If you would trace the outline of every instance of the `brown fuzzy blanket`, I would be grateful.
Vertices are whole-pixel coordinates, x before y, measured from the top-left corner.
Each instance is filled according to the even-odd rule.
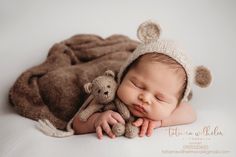
[[[95,35],[86,35],[82,34],[80,35],[76,35],[59,43],[54,44],[50,50],[46,59],[42,64],[31,68],[22,73],[11,88],[9,94],[9,100],[13,107],[20,115],[36,120],[45,118],[49,120],[59,129],[65,129],[67,123],[74,115],[87,97],[82,86],[86,83],[91,81],[99,75],[103,74],[106,70],[110,69],[117,73],[122,63],[137,46],[139,43],[122,35],[113,35],[105,39]]]

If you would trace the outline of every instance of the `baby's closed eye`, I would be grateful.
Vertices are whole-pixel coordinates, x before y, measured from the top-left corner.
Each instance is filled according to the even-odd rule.
[[[164,99],[159,96],[155,96],[155,100],[156,99],[159,101],[164,101],[162,100]]]
[[[131,81],[132,85],[140,89],[145,89],[145,87],[140,83],[135,82],[131,80],[130,83]]]

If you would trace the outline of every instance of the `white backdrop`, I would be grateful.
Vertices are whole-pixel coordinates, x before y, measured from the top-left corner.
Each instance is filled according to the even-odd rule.
[[[16,134],[16,129],[25,130],[20,125],[26,125],[33,133],[29,138],[44,139],[41,144],[45,143],[50,146],[50,142],[54,141],[55,149],[67,147],[68,145],[72,146],[71,150],[57,150],[57,156],[62,156],[68,153],[72,155],[81,154],[80,149],[72,149],[82,138],[83,143],[90,140],[91,144],[83,145],[83,150],[87,150],[91,146],[101,145],[97,148],[108,147],[112,150],[121,142],[130,149],[136,149],[127,151],[125,148],[121,154],[115,154],[114,156],[125,155],[134,155],[140,156],[144,154],[148,154],[152,156],[165,154],[161,151],[157,151],[157,149],[162,150],[169,148],[177,149],[176,143],[181,142],[178,146],[182,147],[184,142],[191,142],[187,140],[179,141],[175,139],[170,143],[166,145],[169,135],[164,136],[167,128],[157,130],[152,138],[136,139],[132,141],[124,139],[118,139],[114,142],[110,142],[108,138],[99,143],[93,136],[89,135],[75,137],[58,141],[42,135],[34,126],[35,122],[19,117],[9,106],[7,98],[9,89],[16,79],[24,70],[40,63],[45,60],[49,48],[55,43],[79,33],[92,33],[106,37],[112,34],[124,34],[136,40],[136,30],[139,24],[148,19],[153,19],[158,21],[161,25],[163,30],[161,37],[171,39],[177,40],[183,44],[188,51],[195,65],[203,64],[211,69],[213,76],[213,82],[211,87],[207,89],[201,89],[194,87],[194,95],[192,103],[198,114],[198,120],[191,125],[179,127],[193,131],[198,130],[205,126],[209,126],[212,128],[218,127],[222,132],[223,136],[210,137],[210,140],[201,141],[197,146],[207,145],[209,150],[228,151],[228,153],[216,153],[213,155],[228,156],[236,155],[234,148],[236,144],[235,131],[235,99],[236,79],[235,69],[236,47],[236,1],[230,0],[162,0],[121,0],[117,1],[113,0],[100,0],[96,1],[88,0],[84,1],[80,0],[42,0],[38,1],[34,0],[0,0],[0,71],[1,75],[0,80],[0,98],[1,102],[0,107],[0,126],[7,126],[0,133],[0,156],[15,156],[21,152],[24,156],[37,150],[35,146],[30,152],[25,147],[20,147],[11,140],[10,128],[12,134]],[[106,152],[95,148],[93,152],[83,152],[82,154],[86,156],[97,154],[111,156]],[[50,151],[45,147],[40,147],[38,150],[48,151],[44,155],[51,155],[54,151]],[[12,143],[15,147],[15,153],[12,147]],[[137,148],[131,147],[130,143]],[[179,154],[188,156],[189,154]],[[23,131],[21,135],[25,135]]]

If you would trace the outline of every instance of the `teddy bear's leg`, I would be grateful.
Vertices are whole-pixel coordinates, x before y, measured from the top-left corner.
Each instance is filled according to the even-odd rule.
[[[113,133],[116,137],[124,135],[125,131],[125,125],[120,123],[117,123],[113,125],[112,130]]]
[[[125,136],[129,138],[133,138],[137,136],[138,136],[139,130],[139,128],[131,124],[133,123],[129,122],[128,122],[125,127]]]
[[[94,113],[98,111],[103,107],[105,106],[103,105],[93,104],[95,105],[90,105],[85,109],[79,113],[79,119],[82,121],[87,121],[88,118]]]

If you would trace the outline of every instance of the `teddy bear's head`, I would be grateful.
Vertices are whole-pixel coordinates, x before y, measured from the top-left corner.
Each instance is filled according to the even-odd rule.
[[[111,102],[115,98],[117,87],[118,86],[116,81],[115,80],[115,75],[113,71],[109,70],[105,72],[104,75],[96,77],[93,81],[84,85],[85,91],[86,93],[91,94],[94,96],[95,100],[99,103],[103,103],[105,104]]]

